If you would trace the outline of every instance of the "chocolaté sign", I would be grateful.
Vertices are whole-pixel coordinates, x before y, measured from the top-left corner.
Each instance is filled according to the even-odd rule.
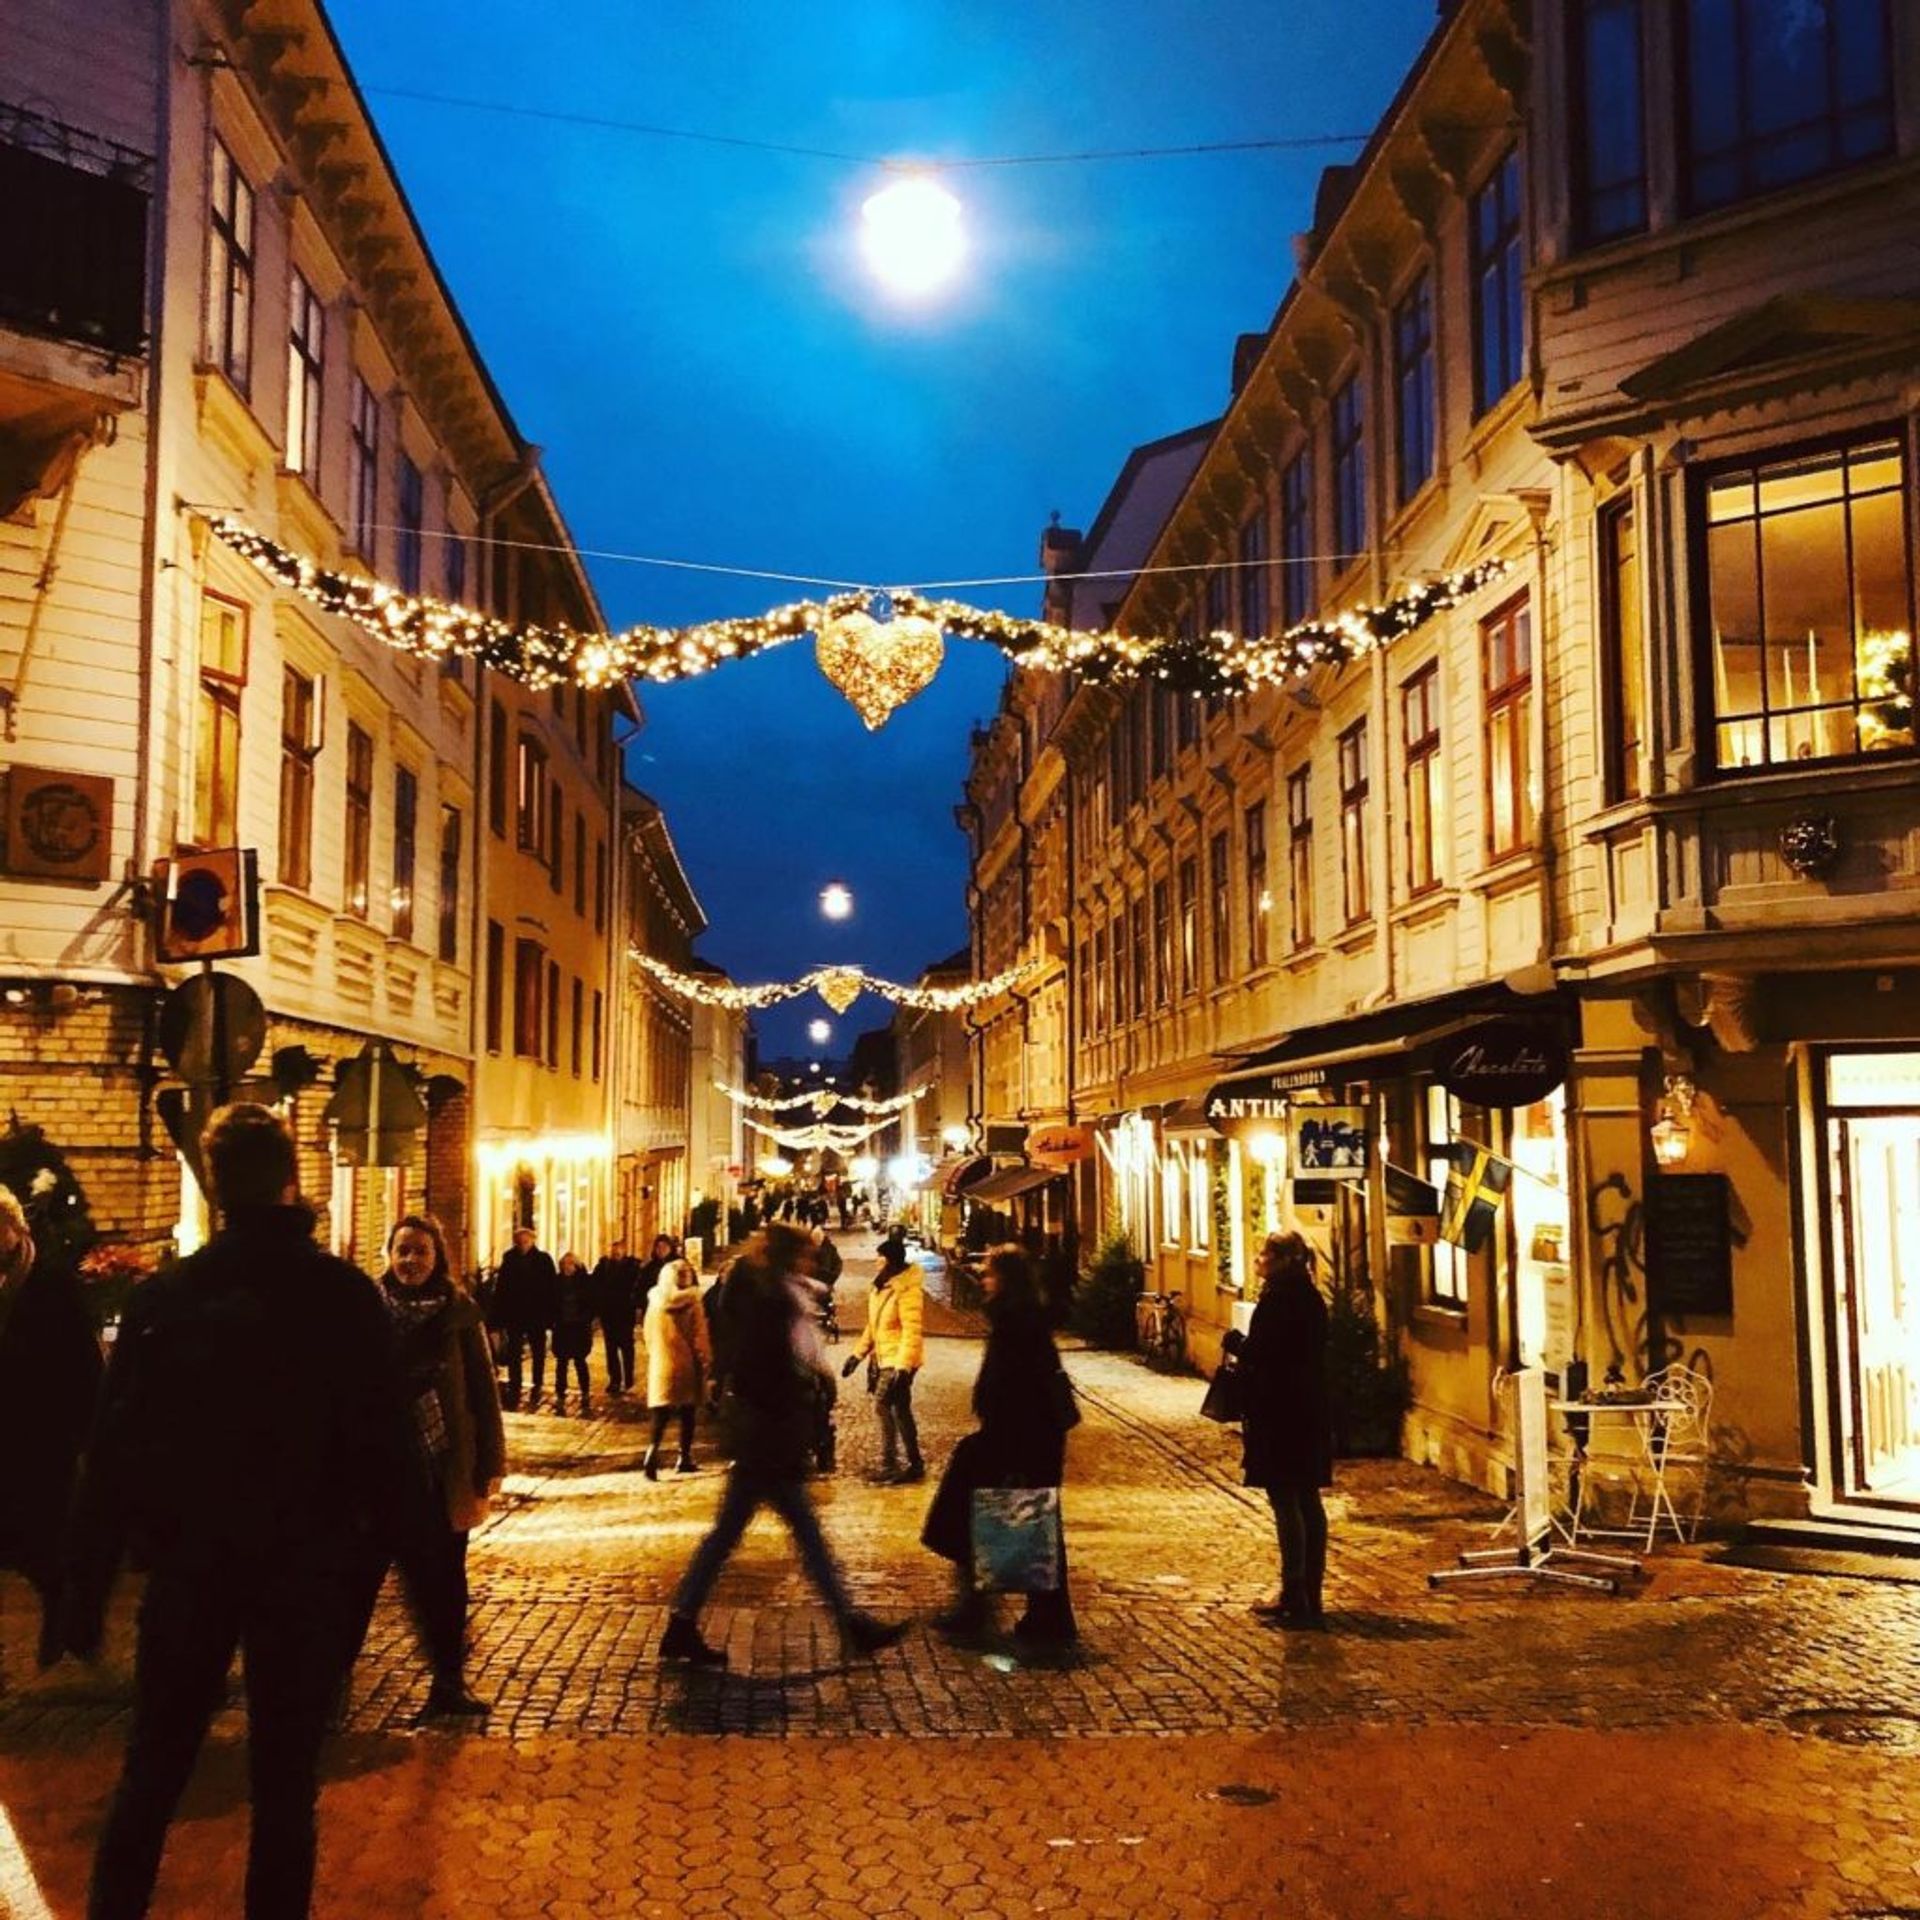
[[[1494,1017],[1448,1036],[1432,1045],[1431,1066],[1435,1078],[1465,1104],[1506,1110],[1532,1105],[1563,1084],[1569,1066],[1566,1042],[1557,1028],[1539,1020]]]

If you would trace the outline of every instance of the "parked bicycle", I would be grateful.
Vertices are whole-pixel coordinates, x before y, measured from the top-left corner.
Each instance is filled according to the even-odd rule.
[[[1136,1304],[1136,1346],[1146,1363],[1157,1370],[1176,1372],[1186,1370],[1188,1363],[1186,1325],[1178,1291],[1160,1292],[1150,1290],[1142,1293]]]

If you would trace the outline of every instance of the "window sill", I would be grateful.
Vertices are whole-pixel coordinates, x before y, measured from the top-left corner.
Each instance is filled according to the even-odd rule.
[[[1300,972],[1316,965],[1325,958],[1325,949],[1319,943],[1311,943],[1291,950],[1281,963],[1288,972]]]
[[[1437,882],[1408,899],[1390,912],[1389,921],[1395,928],[1423,924],[1442,917],[1458,906],[1461,890]]]
[[[1375,937],[1376,925],[1374,917],[1370,915],[1355,922],[1333,938],[1329,944],[1334,951],[1342,953],[1351,953],[1371,943]]]
[[[1477,892],[1495,892],[1507,890],[1544,874],[1545,866],[1539,847],[1529,846],[1495,858],[1467,880],[1467,886]]]
[[[1468,1317],[1467,1304],[1428,1299],[1415,1306],[1413,1314],[1414,1325],[1437,1331],[1463,1335],[1467,1330]]]

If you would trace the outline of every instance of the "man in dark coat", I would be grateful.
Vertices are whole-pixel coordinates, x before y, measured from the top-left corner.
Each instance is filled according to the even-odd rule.
[[[1257,1260],[1263,1287],[1244,1341],[1230,1334],[1225,1345],[1237,1354],[1242,1377],[1245,1484],[1266,1490],[1274,1515],[1283,1566],[1279,1598],[1256,1611],[1283,1624],[1318,1627],[1324,1623],[1322,1593],[1327,1547],[1327,1522],[1321,1490],[1332,1485],[1332,1426],[1326,1367],[1328,1311],[1313,1277],[1313,1251],[1299,1233],[1269,1234]]]
[[[0,1565],[20,1571],[33,1586],[41,1604],[40,1665],[51,1666],[59,1657],[61,1553],[77,1468],[94,1409],[103,1365],[99,1343],[77,1274],[36,1250],[25,1210],[12,1192],[0,1187],[0,1442]]]
[[[602,1330],[610,1397],[620,1397],[635,1384],[635,1330],[642,1291],[640,1261],[627,1254],[624,1240],[614,1240],[592,1271],[590,1286],[592,1308]]]
[[[531,1347],[533,1380],[529,1407],[538,1407],[542,1396],[546,1368],[548,1337],[559,1316],[558,1270],[551,1255],[536,1246],[534,1229],[526,1225],[514,1229],[511,1248],[502,1256],[491,1305],[492,1319],[505,1335],[508,1382],[504,1405],[517,1409],[521,1399],[523,1354]]]
[[[872,1653],[904,1637],[904,1623],[886,1624],[855,1608],[809,1501],[804,1483],[815,1437],[817,1345],[809,1318],[809,1240],[793,1228],[767,1228],[729,1271],[719,1310],[729,1329],[730,1380],[727,1412],[735,1453],[718,1515],[677,1589],[660,1653],[664,1659],[724,1667],[727,1654],[703,1641],[698,1616],[731,1551],[762,1504],[771,1506],[788,1525],[805,1569],[855,1652]]]
[[[313,1244],[313,1215],[297,1203],[294,1144],[283,1122],[267,1108],[238,1104],[215,1114],[203,1147],[222,1228],[205,1247],[140,1287],[121,1322],[76,1502],[65,1624],[68,1648],[89,1659],[98,1651],[112,1577],[128,1549],[151,1570],[140,1614],[129,1748],[95,1856],[89,1920],[129,1920],[148,1911],[168,1825],[224,1687],[235,1648],[245,1656],[253,1811],[244,1910],[251,1920],[307,1914],[314,1868],[318,1749],[350,1660],[355,1588],[373,1541],[391,1542],[417,1491],[415,1456],[383,1307],[368,1277]]]

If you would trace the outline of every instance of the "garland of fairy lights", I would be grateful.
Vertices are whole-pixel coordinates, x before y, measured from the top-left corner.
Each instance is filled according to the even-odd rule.
[[[839,1014],[862,992],[872,992],[895,1003],[922,1011],[948,1012],[976,1006],[1005,993],[1044,963],[1031,961],[986,979],[949,987],[911,986],[886,980],[857,967],[821,966],[791,981],[745,985],[687,976],[639,949],[630,949],[630,959],[675,993],[704,1005],[737,1011],[758,1010],[815,990]]]
[[[754,1108],[762,1112],[776,1113],[802,1107],[811,1107],[822,1113],[842,1105],[868,1115],[891,1116],[904,1110],[932,1089],[933,1083],[929,1082],[898,1096],[876,1099],[822,1089],[782,1098],[759,1096],[715,1079],[713,1087],[737,1106]]]
[[[761,614],[674,628],[638,625],[612,634],[510,622],[464,607],[314,564],[230,514],[210,514],[206,522],[219,538],[279,586],[358,625],[383,643],[427,660],[465,655],[539,690],[570,681],[592,689],[631,679],[662,683],[686,679],[812,634],[848,633],[850,645],[874,651],[899,639],[937,656],[942,635],[999,646],[1018,668],[1072,674],[1097,683],[1151,678],[1176,690],[1228,695],[1303,678],[1322,666],[1350,661],[1389,644],[1509,571],[1498,557],[1408,588],[1390,601],[1295,625],[1274,636],[1243,637],[1224,631],[1196,635],[1148,636],[1080,630],[902,590],[888,593],[851,592],[777,607]],[[932,677],[923,661],[873,701],[878,717],[855,697],[870,727]],[[886,677],[886,663],[870,659],[869,673]]]
[[[765,1124],[745,1116],[744,1124],[758,1133],[794,1150],[811,1151],[823,1148],[841,1154],[850,1154],[872,1139],[888,1123],[878,1120],[865,1126],[838,1127],[820,1123],[800,1130]]]

